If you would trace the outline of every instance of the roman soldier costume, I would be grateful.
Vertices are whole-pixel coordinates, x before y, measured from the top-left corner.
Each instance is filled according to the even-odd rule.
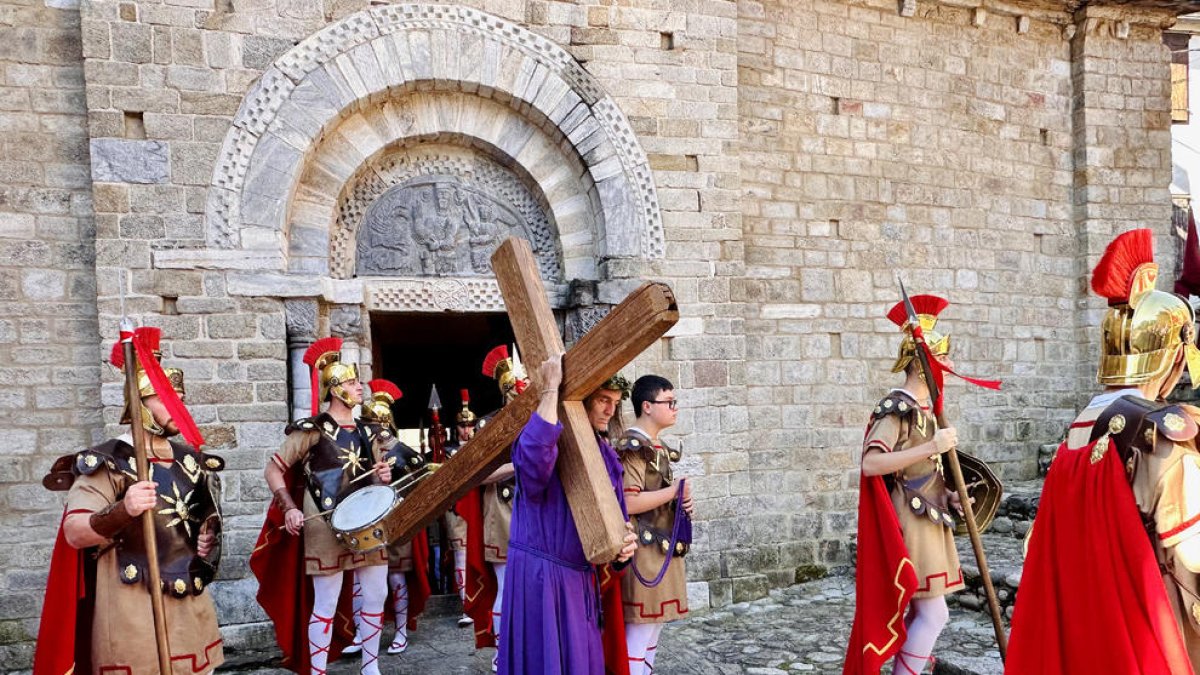
[[[386,570],[387,550],[383,547],[362,554],[343,546],[328,523],[335,508],[351,494],[380,480],[366,477],[383,454],[372,442],[362,421],[344,427],[328,412],[318,412],[321,402],[335,397],[349,408],[359,404],[344,385],[357,378],[357,366],[340,361],[341,339],[332,336],[316,341],[303,357],[312,374],[312,415],[286,426],[284,446],[270,460],[284,475],[285,487],[277,490],[250,564],[261,586],[257,598],[275,624],[277,638],[284,653],[284,665],[297,672],[323,673],[325,669],[312,662],[315,656],[321,661],[335,658],[352,638],[355,624],[363,628],[359,635],[363,648],[363,669],[374,669],[383,617],[382,601],[378,612],[350,607],[352,582],[345,577],[338,613],[318,614],[314,602],[320,603],[304,576],[319,577],[372,568]],[[295,538],[283,530],[286,513],[293,508],[301,509],[306,519],[301,534]],[[380,589],[362,587],[365,599],[373,606],[374,595],[386,596],[386,578],[380,578]],[[322,630],[313,631],[313,622],[324,623]]]
[[[686,618],[688,611],[685,567],[683,561],[691,542],[675,541],[676,519],[688,517],[678,510],[677,500],[673,499],[653,509],[630,517],[639,544],[630,569],[622,577],[622,593],[625,623],[663,623]],[[624,468],[624,493],[628,496],[671,487],[674,483],[672,465],[681,459],[681,452],[660,441],[653,441],[640,429],[631,426],[623,432],[615,447]],[[665,566],[665,573],[656,585],[648,584],[658,576]]]
[[[158,501],[152,509],[162,590],[148,588],[148,556],[140,517],[130,516],[124,506],[125,491],[137,481],[132,437],[127,435],[56,460],[42,484],[51,490],[68,492],[63,521],[88,514],[90,529],[110,543],[82,550],[71,547],[61,526],[52,559],[34,665],[36,675],[63,675],[67,673],[158,672],[157,647],[149,593],[163,592],[170,660],[177,675],[208,672],[225,661],[212,598],[206,588],[216,576],[221,550],[220,482],[217,473],[225,467],[221,457],[198,451],[204,441],[183,404],[184,382],[182,370],[160,367],[159,328],[139,328],[128,338],[133,340],[138,357],[136,378],[139,400],[127,403],[120,422],[129,424],[134,418],[156,439],[172,435],[142,403],[142,399],[157,395],[184,436],[184,442],[168,440],[168,451],[150,449],[150,480],[154,482]],[[110,362],[118,368],[125,368],[122,342],[115,344]],[[201,534],[211,543],[202,545]]]
[[[415,628],[417,618],[423,610],[431,591],[427,574],[429,553],[427,535],[423,530],[410,541],[389,542],[387,549],[389,572],[389,586],[392,593],[392,610],[395,616],[396,634],[387,651],[392,654],[401,653],[407,649],[407,630]],[[363,431],[368,444],[383,451],[385,459],[393,468],[393,481],[401,480],[401,493],[409,491],[428,470],[427,463],[419,452],[398,440],[391,406],[402,397],[402,392],[394,383],[380,378],[366,383],[371,391],[370,399],[364,400],[361,417]]]
[[[466,520],[458,511],[463,510],[470,510],[473,502],[475,515],[480,513],[479,495],[477,489],[472,489],[450,510],[445,513],[443,522],[446,529],[448,541],[454,562],[454,588],[465,605],[466,599],[465,588],[466,580],[468,524]],[[461,447],[457,427],[465,426],[470,428],[472,434],[479,420],[470,407],[470,398],[468,389],[461,389],[462,408],[456,415],[456,429],[449,444],[444,449],[447,458],[453,456]],[[473,619],[464,611],[458,623],[461,628],[473,624]],[[478,520],[483,520],[479,515]]]
[[[1157,290],[1151,231],[1143,228],[1119,235],[1109,246],[1092,275],[1092,290],[1109,301],[1102,323],[1098,382],[1107,388],[1077,416],[1051,464],[1034,523],[1016,606],[1006,672],[1024,675],[1110,672],[1185,675],[1200,665],[1200,520],[1200,455],[1197,451],[1197,408],[1162,402],[1187,365],[1193,386],[1200,382],[1200,352],[1197,348],[1193,307],[1177,295]]]
[[[920,606],[945,605],[940,597],[964,588],[964,580],[953,537],[957,523],[941,455],[935,450],[926,456],[887,476],[861,474],[858,519],[858,550],[856,574],[856,611],[843,672],[847,675],[877,674],[888,660],[896,655],[895,673],[916,673],[921,671],[943,626],[922,623],[922,633],[914,640],[921,643],[921,654],[903,650],[913,648],[909,625],[920,612],[910,612],[910,604],[915,598]],[[862,446],[864,458],[869,452],[894,453],[933,443],[938,427],[935,414],[942,401],[919,400],[913,392],[901,388],[892,390],[877,403],[870,416]],[[938,317],[950,302],[933,295],[912,296],[911,300],[940,392],[942,373],[948,372],[979,386],[997,390],[1000,382],[962,377],[937,358],[950,355],[950,336],[937,330]],[[982,532],[994,517],[1002,488],[985,464],[963,452],[959,453],[964,472],[975,486],[970,493],[978,506],[975,520]],[[892,307],[886,317],[905,332],[892,373],[907,372],[918,353],[903,301]]]

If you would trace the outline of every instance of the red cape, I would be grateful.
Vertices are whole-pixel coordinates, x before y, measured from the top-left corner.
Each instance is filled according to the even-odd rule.
[[[52,556],[33,664],[33,675],[66,675],[70,673],[90,673],[92,669],[90,659],[91,611],[94,600],[91,583],[94,579],[95,567],[90,556],[67,544],[61,522]],[[64,510],[63,521],[67,514]]]
[[[305,572],[304,537],[291,535],[282,529],[284,514],[273,500],[248,565],[260,584],[256,598],[274,624],[277,642],[283,654],[282,665],[289,670],[306,675],[310,670],[307,630],[313,602],[313,587]],[[329,663],[336,661],[344,647],[351,643],[354,637],[353,614],[351,607],[353,575],[344,575],[343,590],[334,621],[334,633],[330,648]],[[303,503],[304,482],[295,465],[285,473],[285,483],[296,504]]]
[[[427,534],[423,529],[412,541],[413,569],[406,573],[409,596],[409,603],[408,616],[406,624],[409,630],[416,629],[418,617],[423,613],[432,590],[426,571],[429,567],[429,551]]]
[[[906,638],[905,611],[918,585],[916,572],[908,553],[896,513],[882,476],[861,476],[859,498],[856,581],[856,610],[842,675],[878,675],[882,667],[902,646]]]
[[[1005,672],[1011,675],[1079,675],[1097,673],[1119,673],[1123,675],[1190,675],[1193,671],[1160,574],[1154,552],[1133,497],[1120,456],[1113,447],[1094,465],[1091,460],[1092,445],[1080,450],[1068,450],[1065,443],[1058,449],[1044,486],[1017,597]]]
[[[601,590],[601,609],[603,618],[602,641],[606,675],[630,675],[621,588],[621,576],[623,571],[614,570],[611,565],[602,565],[597,568]]]
[[[497,640],[492,625],[492,609],[497,595],[497,582],[492,569],[484,557],[482,505],[482,490],[474,488],[456,503],[455,512],[467,522],[467,555],[466,559],[464,612],[474,620],[476,648],[497,647]]]

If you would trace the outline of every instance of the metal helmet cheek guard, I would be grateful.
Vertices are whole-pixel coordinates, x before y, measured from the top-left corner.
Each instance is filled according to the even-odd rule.
[[[1098,383],[1108,386],[1137,386],[1155,381],[1171,372],[1182,355],[1186,361],[1193,387],[1200,385],[1200,350],[1196,346],[1195,316],[1191,305],[1180,296],[1155,289],[1159,268],[1153,261],[1153,237],[1150,229],[1139,229],[1124,233],[1111,242],[1093,272],[1091,284],[1094,291],[1108,300],[1109,307],[1101,323],[1101,346],[1097,375]]]

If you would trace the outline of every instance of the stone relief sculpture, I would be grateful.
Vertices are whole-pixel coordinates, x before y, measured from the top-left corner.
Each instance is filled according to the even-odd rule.
[[[358,276],[490,276],[490,257],[498,245],[511,235],[530,240],[544,278],[562,278],[553,230],[541,208],[516,177],[480,157],[475,157],[470,171],[459,171],[462,162],[437,161],[431,168],[454,171],[413,175],[390,185],[375,173],[366,193],[358,192],[355,196],[359,204],[371,198],[365,209],[344,205],[343,216],[362,214],[356,229],[354,274]]]

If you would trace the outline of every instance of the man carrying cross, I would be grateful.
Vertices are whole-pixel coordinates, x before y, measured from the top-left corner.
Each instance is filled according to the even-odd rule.
[[[556,470],[558,455],[557,441],[563,427],[558,420],[558,389],[562,381],[561,354],[552,354],[538,368],[538,407],[513,447],[512,456],[518,487],[513,515],[503,604],[506,608],[501,621],[498,667],[500,673],[603,673],[605,661],[601,640],[600,598],[596,570],[585,555],[561,479]],[[597,433],[598,445],[616,497],[624,513],[621,461],[606,440]],[[636,548],[636,537],[630,530],[615,563],[626,563]],[[594,430],[606,428],[610,411],[606,417],[588,410]],[[622,619],[617,615],[606,620],[618,622]]]

